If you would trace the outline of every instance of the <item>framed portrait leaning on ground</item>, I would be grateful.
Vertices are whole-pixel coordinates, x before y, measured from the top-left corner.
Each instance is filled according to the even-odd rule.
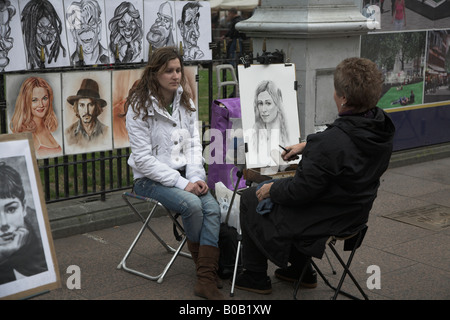
[[[300,127],[298,115],[295,64],[272,64],[268,65],[252,65],[246,68],[243,64],[238,66],[240,101],[241,99],[241,112],[244,141],[247,145],[246,152],[246,168],[261,168],[261,172],[265,171],[267,174],[285,170],[291,164],[281,159],[281,154],[283,150],[280,146],[284,147],[299,143],[300,136]]]
[[[0,299],[25,299],[60,287],[60,277],[54,249],[53,242],[38,169],[34,149],[31,133],[20,133],[0,135],[0,178],[2,182],[0,188]]]

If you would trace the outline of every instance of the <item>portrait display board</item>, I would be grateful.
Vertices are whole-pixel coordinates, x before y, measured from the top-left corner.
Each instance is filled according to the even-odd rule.
[[[9,213],[6,221],[2,221],[2,227],[0,231],[0,299],[21,299],[61,287],[60,277],[54,249],[52,236],[49,224],[38,167],[34,154],[33,142],[30,133],[0,135],[0,179],[2,179],[2,187],[0,191],[0,209]]]
[[[148,61],[150,47],[175,46],[183,49],[185,61],[212,60],[212,52],[208,45],[212,42],[210,2],[206,1],[185,1],[139,0],[126,1],[82,0],[5,0],[0,7],[0,72],[54,68],[105,65],[115,63],[140,63]]]
[[[243,65],[238,65],[239,85],[241,104],[242,125],[244,141],[247,145],[246,168],[266,168],[272,172],[283,171],[289,164],[281,159],[282,150],[279,145],[284,147],[298,143],[300,138],[300,127],[298,115],[295,64],[272,64],[268,65],[252,65],[246,69]]]
[[[5,84],[8,127],[8,133],[32,133],[37,160],[67,155],[123,148],[129,147],[128,134],[126,130],[124,104],[133,84],[141,78],[144,68],[136,69],[70,72],[60,73],[41,73],[9,74],[5,75]],[[186,81],[185,89],[191,93],[194,104],[198,109],[198,85],[197,80],[198,66],[184,66]],[[77,108],[80,118],[76,114],[74,106],[76,98],[90,98],[101,103],[100,112],[90,110],[86,117],[82,117],[81,108]]]
[[[63,155],[62,118],[61,113],[61,73],[38,73],[34,74],[11,74],[5,76],[5,82],[8,124],[8,133],[34,132],[32,136],[36,153],[36,157],[40,159],[60,156]]]

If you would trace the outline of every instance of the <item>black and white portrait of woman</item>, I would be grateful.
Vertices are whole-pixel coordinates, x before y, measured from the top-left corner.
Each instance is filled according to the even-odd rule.
[[[275,173],[290,165],[281,159],[282,150],[280,146],[284,147],[298,143],[300,136],[300,130],[297,106],[297,92],[295,88],[295,69],[292,65],[275,64],[271,65],[254,65],[245,69],[241,64],[238,69],[240,82],[241,109],[244,135],[244,140],[247,144],[246,164],[247,168],[266,168],[267,173]]]
[[[279,145],[286,146],[289,141],[288,128],[287,120],[284,107],[282,91],[276,85],[274,81],[270,80],[262,80],[256,87],[253,104],[255,116],[254,133],[253,145],[259,155],[264,158],[270,159],[270,163],[276,159],[271,159],[271,153],[274,149],[279,151]]]
[[[130,1],[117,2],[117,6],[106,6],[106,17],[108,22],[109,44],[110,53],[114,58],[115,62],[127,63],[140,62],[143,58],[144,49],[143,46],[143,7],[142,0],[136,0]]]
[[[0,186],[0,298],[19,299],[50,289],[60,286],[58,267],[55,256],[52,237],[48,221],[48,217],[42,194],[42,188],[35,159],[32,152],[32,141],[30,135],[20,134],[0,135],[0,178],[2,182]]]

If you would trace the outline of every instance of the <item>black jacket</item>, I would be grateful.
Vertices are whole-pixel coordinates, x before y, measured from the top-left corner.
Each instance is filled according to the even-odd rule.
[[[287,265],[290,250],[292,245],[305,254],[321,258],[325,249],[325,243],[330,235],[336,235],[366,223],[379,186],[379,178],[387,169],[392,151],[392,142],[395,129],[392,122],[385,112],[376,107],[370,117],[355,115],[341,116],[323,132],[309,135],[302,157],[294,177],[276,180],[270,189],[270,197],[275,205],[271,213],[260,215],[243,204],[245,197],[241,198],[241,209],[248,212],[241,212],[242,224],[245,224],[250,236],[271,261],[282,267]]]
[[[230,28],[226,34],[225,37],[227,37],[233,39],[237,39],[239,38],[245,40],[246,38],[246,37],[245,33],[242,33],[237,30],[235,26],[236,26],[237,23],[243,20],[244,19],[240,16],[237,16],[233,18],[230,23]]]

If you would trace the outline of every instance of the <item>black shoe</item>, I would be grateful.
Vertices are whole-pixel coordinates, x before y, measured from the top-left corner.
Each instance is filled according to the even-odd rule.
[[[282,280],[294,283],[299,279],[301,272],[302,271],[292,265],[288,267],[276,269],[275,274],[276,277]],[[317,274],[315,270],[309,270],[307,269],[300,284],[300,286],[308,288],[317,288]]]
[[[246,270],[242,273],[236,277],[235,283],[235,287],[239,289],[251,292],[262,294],[269,294],[272,292],[271,279],[266,275],[262,275],[257,273],[251,272]]]

